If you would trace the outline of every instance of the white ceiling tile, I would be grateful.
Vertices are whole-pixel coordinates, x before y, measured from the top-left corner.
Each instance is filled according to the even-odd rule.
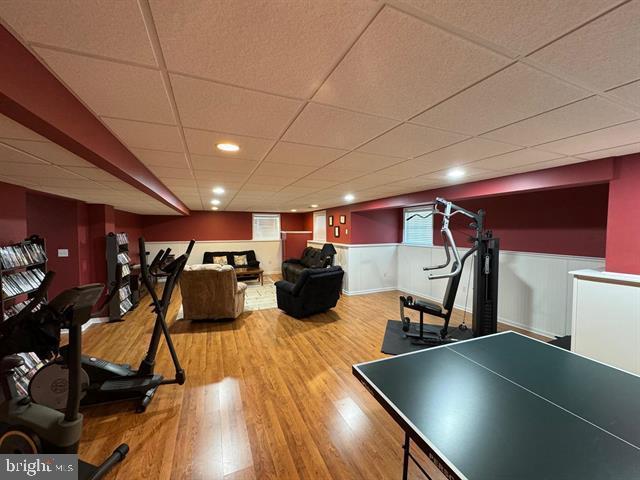
[[[472,179],[482,174],[486,174],[492,176],[494,175],[494,172],[488,172],[488,171],[470,166],[465,166],[464,169],[465,174],[463,177],[453,178],[449,177],[447,170],[442,170],[428,174],[424,176],[427,179],[441,180],[444,184],[457,184],[469,182]]]
[[[573,155],[626,145],[634,142],[640,140],[640,120],[631,122],[580,135],[541,145],[537,148],[569,155]]]
[[[101,181],[117,181],[118,178],[97,167],[65,167],[66,169],[84,177],[92,180]]]
[[[291,184],[291,187],[297,187],[313,189],[319,189],[338,184],[342,181],[334,176],[321,178],[317,177],[306,177]]]
[[[253,174],[255,176],[267,175],[268,176],[281,176],[287,178],[299,178],[312,172],[318,168],[314,166],[283,164],[268,162],[270,163],[263,162]]]
[[[151,65],[156,65],[155,59],[141,12],[135,0],[121,0],[114,2],[96,0],[44,2],[40,0],[22,0],[18,2],[3,0],[1,17],[26,40],[101,56]]]
[[[248,174],[257,166],[258,162],[253,160],[247,160],[236,158],[228,158],[199,155],[191,154],[191,161],[194,169],[201,170],[222,171]]]
[[[123,143],[129,147],[178,152],[183,152],[183,147],[177,126],[173,126],[111,118],[102,117],[103,122],[121,139]]]
[[[5,116],[0,114],[0,138],[45,141],[49,141],[48,140],[26,127]]]
[[[190,169],[186,168],[176,168],[157,166],[150,166],[148,167],[153,174],[162,179],[190,179],[194,177]]]
[[[313,98],[320,102],[404,120],[439,102],[506,65],[509,60],[492,52],[387,6],[376,18]]]
[[[347,152],[349,150],[338,149],[285,142],[278,142],[265,159],[265,162],[271,162],[283,164],[300,165],[306,165],[319,167],[329,163]]]
[[[615,4],[615,0],[573,0],[566,2],[559,2],[555,0],[516,1],[475,0],[471,2],[465,0],[401,0],[402,2],[417,8],[432,16],[453,26],[485,39],[519,54],[525,54],[574,28]]]
[[[378,155],[361,152],[352,152],[328,165],[331,170],[349,170],[361,173],[361,175],[378,170],[403,161],[402,158]]]
[[[405,123],[384,134],[368,143],[359,149],[360,151],[406,158],[420,155],[463,140],[468,137],[458,134],[411,124]]]
[[[265,139],[215,132],[185,128],[184,131],[189,151],[193,154],[215,156],[219,156],[223,158],[240,158],[250,160],[261,160],[273,145],[274,141]],[[237,152],[222,152],[215,147],[220,143],[232,143],[237,144],[241,149]]]
[[[585,160],[577,158],[571,157],[563,157],[558,159],[526,165],[503,171],[510,174],[523,173],[535,171],[569,165],[579,163],[585,162]]]
[[[270,138],[277,138],[283,131],[303,104],[299,101],[202,80],[171,74],[171,81],[182,123],[186,127],[192,127],[214,131],[231,132],[242,135]]]
[[[483,135],[483,137],[525,146],[531,146],[567,137],[635,119],[638,115],[602,98],[595,96],[551,111],[513,124]]]
[[[166,179],[161,182],[171,189],[174,188],[191,188],[196,189],[197,187],[195,179],[189,178],[180,178],[178,179],[174,178]]]
[[[528,148],[475,161],[469,164],[471,167],[475,167],[492,170],[499,170],[513,168],[523,165],[550,160],[560,157],[562,155]]]
[[[637,106],[640,105],[640,80],[639,80],[623,86],[609,90],[607,92],[618,99],[629,103]]]
[[[640,142],[608,149],[591,152],[587,153],[579,154],[579,158],[582,158],[588,160],[592,160],[616,156],[621,156],[640,152]]]
[[[251,185],[272,186],[278,186],[282,187],[291,183],[298,177],[291,178],[278,175],[269,175],[265,174],[261,175],[254,174],[248,179],[246,186],[249,189],[251,189]]]
[[[5,143],[39,158],[47,162],[62,166],[94,166],[92,164],[50,141],[43,142],[39,141],[17,140],[4,140]]]
[[[23,176],[43,179],[52,178],[73,178],[82,180],[80,177],[73,174],[56,166],[50,165],[36,165],[30,164],[26,165],[22,163],[2,163],[2,174],[6,176]]]
[[[171,152],[134,148],[130,150],[138,159],[148,166],[157,166],[177,168],[188,168],[187,160],[184,153]]]
[[[490,141],[479,138],[475,138],[465,141],[419,157],[411,162],[415,164],[416,168],[416,174],[423,173],[428,173],[468,163],[491,156],[517,150],[519,147],[503,143]]]
[[[194,170],[195,179],[208,181],[227,182],[231,182],[235,183],[238,182],[243,181],[248,177],[248,173],[242,173],[222,171]]]
[[[576,30],[535,53],[530,58],[570,78],[577,79],[595,88],[606,89],[640,78],[640,29],[637,22],[640,17],[640,2],[632,1]]]
[[[588,96],[588,92],[573,86],[523,64],[515,64],[434,107],[415,118],[411,122],[477,135]]]
[[[341,149],[352,149],[393,127],[397,122],[392,120],[348,111],[317,104],[308,104],[284,135],[283,139],[288,141],[313,145],[323,146]]]
[[[252,0],[230,0],[211,2],[204,1],[187,4],[170,0],[152,0],[151,5],[167,65],[170,69],[256,89],[303,98],[310,96],[336,62],[361,31],[377,8],[376,3],[366,0],[324,0],[320,2],[256,2]]]
[[[175,121],[171,107],[162,79],[161,73],[157,70],[93,58],[42,48],[35,48],[36,52],[43,58],[48,65],[66,84],[70,89],[98,115],[169,124],[174,124]]]
[[[43,160],[28,154],[9,145],[0,142],[0,164],[7,163],[24,164],[26,169],[28,164],[39,165],[47,164]]]

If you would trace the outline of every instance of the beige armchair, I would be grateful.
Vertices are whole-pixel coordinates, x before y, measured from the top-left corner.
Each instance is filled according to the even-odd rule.
[[[235,272],[232,266],[215,264],[202,264],[200,265],[190,265],[186,266],[181,276],[180,281],[184,318],[190,320],[220,319],[237,318],[244,310],[246,284],[237,281]]]

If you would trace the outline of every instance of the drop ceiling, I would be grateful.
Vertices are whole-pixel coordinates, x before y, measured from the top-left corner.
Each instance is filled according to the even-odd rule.
[[[451,184],[446,172],[455,165],[467,173],[458,183],[536,170],[640,151],[640,0],[551,0],[496,2],[492,0],[325,0],[321,2],[230,0],[187,2],[168,0],[124,0],[117,2],[80,2],[0,1],[1,21],[191,210],[209,210],[213,186],[225,187],[220,210],[301,211],[313,204],[328,207],[342,204],[345,193],[352,193],[361,201]],[[171,213],[167,207],[5,117],[0,121],[0,180],[92,202],[110,203],[121,209],[143,213]],[[237,153],[220,152],[214,145],[227,142],[241,146]]]

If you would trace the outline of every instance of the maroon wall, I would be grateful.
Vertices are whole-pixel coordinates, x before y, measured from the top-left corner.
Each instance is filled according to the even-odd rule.
[[[24,240],[27,235],[27,223],[26,188],[0,182],[0,245],[4,245],[18,242]]]
[[[606,240],[608,184],[517,194],[455,202],[461,206],[470,210],[476,211],[482,208],[486,211],[486,224],[501,241],[501,249],[506,250],[597,257],[604,257]],[[467,226],[469,222],[468,217],[458,216],[452,220],[451,225],[456,243],[460,246],[469,247]],[[442,239],[439,233],[441,217],[436,217],[434,224],[434,243],[442,246]]]
[[[129,252],[132,263],[139,263],[139,239],[143,234],[143,216],[133,213],[115,210],[114,215],[114,220],[115,224],[114,229],[115,232],[123,232],[128,235],[129,245]]]
[[[358,244],[397,243],[402,241],[403,231],[403,223],[402,219],[403,213],[403,208],[397,208],[395,209],[386,209],[369,211],[355,212],[351,212],[351,226],[352,230],[351,239],[351,243]]]
[[[55,278],[49,292],[52,297],[64,290],[80,284],[80,267],[79,262],[80,256],[78,248],[78,201],[64,198],[28,192],[26,196],[28,235],[36,234],[45,238],[48,261],[48,268],[56,273]],[[58,257],[58,249],[68,249],[68,257]]]
[[[252,212],[209,212],[193,211],[190,216],[142,216],[143,233],[147,241],[185,241],[193,238],[200,241],[215,240],[252,240]],[[281,229],[285,231],[300,231],[305,229],[303,213],[281,213]]]
[[[304,249],[305,249],[309,240],[312,240],[312,233],[287,233],[283,243],[283,259],[300,258]]]
[[[351,238],[352,233],[351,230],[351,206],[350,205],[332,208],[326,210],[326,218],[327,224],[326,241],[330,243],[346,243],[344,244],[352,243]],[[337,238],[334,234],[334,227],[339,225],[340,229],[339,235]],[[340,224],[339,220],[341,215],[345,215],[346,224]],[[333,216],[333,226],[329,226],[330,216]]]
[[[640,153],[617,158],[615,168],[615,177],[610,184],[608,204],[609,212],[606,241],[606,270],[613,272],[640,274]]]

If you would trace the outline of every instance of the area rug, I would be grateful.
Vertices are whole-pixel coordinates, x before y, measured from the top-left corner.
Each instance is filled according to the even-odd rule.
[[[247,288],[245,292],[245,310],[262,310],[266,309],[277,308],[276,291],[275,285],[273,281],[269,276],[264,276],[264,285],[260,285],[259,281],[253,281],[243,282],[247,284]]]

